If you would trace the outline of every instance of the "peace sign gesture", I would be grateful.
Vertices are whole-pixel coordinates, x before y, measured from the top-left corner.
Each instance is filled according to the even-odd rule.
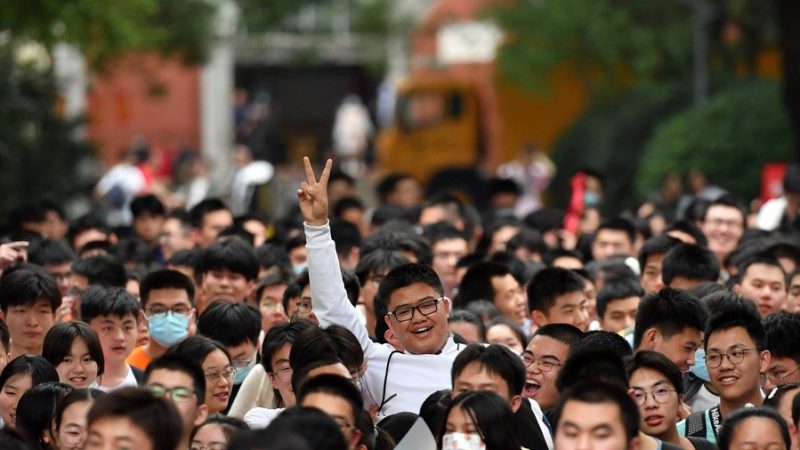
[[[318,182],[316,179],[315,174],[308,157],[304,157],[303,159],[307,180],[302,182],[297,192],[300,209],[305,221],[308,225],[317,226],[326,225],[328,218],[328,206],[327,187],[332,165],[332,160],[328,158]]]

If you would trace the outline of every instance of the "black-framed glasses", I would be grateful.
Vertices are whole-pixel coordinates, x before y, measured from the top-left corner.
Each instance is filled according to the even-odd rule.
[[[393,311],[388,312],[387,315],[392,316],[399,322],[410,321],[413,317],[415,310],[424,316],[427,316],[437,311],[439,302],[443,301],[445,297],[440,297],[438,298],[429,298],[422,301],[418,304],[414,306],[402,306],[397,308]]]
[[[705,358],[706,364],[708,368],[717,368],[721,366],[723,357],[727,358],[730,363],[734,365],[738,364],[743,360],[746,353],[757,350],[754,348],[737,348],[724,353],[715,352],[706,354]]]
[[[523,364],[528,368],[535,364],[541,372],[548,372],[552,371],[555,367],[564,365],[560,363],[549,359],[536,358],[532,355],[528,353],[523,353],[522,358]]]
[[[170,308],[165,307],[160,305],[158,306],[154,306],[146,310],[146,316],[151,317],[157,315],[169,313],[170,312],[174,315],[178,315],[189,316],[191,313],[191,307],[186,305],[177,305]]]
[[[632,388],[630,391],[630,396],[638,406],[642,406],[646,403],[648,395],[652,394],[653,399],[660,404],[666,403],[669,399],[672,393],[677,391],[664,386],[660,386],[653,389],[654,390],[649,391],[639,388]]]
[[[187,402],[192,400],[196,394],[195,390],[185,387],[180,386],[171,388],[167,388],[159,384],[151,384],[144,387],[144,388],[157,397],[163,397],[167,394],[174,402]]]

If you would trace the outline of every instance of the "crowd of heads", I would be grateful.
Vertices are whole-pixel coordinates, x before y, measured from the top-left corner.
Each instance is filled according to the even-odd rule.
[[[431,444],[442,449],[639,450],[674,445],[688,450],[735,449],[797,450],[800,394],[800,233],[788,211],[775,229],[758,229],[756,215],[727,194],[670,203],[655,201],[622,215],[602,215],[602,177],[588,170],[584,174],[594,196],[584,199],[577,228],[568,226],[567,214],[546,207],[520,216],[514,206],[525,189],[508,179],[492,179],[488,209],[448,192],[425,196],[413,174],[390,174],[377,185],[378,204],[368,206],[356,193],[356,180],[336,171],[325,175],[327,225],[311,224],[306,210],[273,219],[254,213],[235,217],[224,201],[208,197],[187,210],[167,208],[154,194],[140,195],[129,204],[130,226],[109,227],[102,215],[91,214],[69,221],[57,204],[45,202],[18,207],[9,217],[8,238],[0,250],[0,448],[72,449],[129,448],[161,450],[240,449],[399,449],[423,423]],[[438,385],[423,377],[411,381],[424,401],[407,411],[385,414],[384,407],[404,392],[386,392],[387,380],[396,354],[416,356],[421,368],[429,358],[448,354],[449,384]],[[340,283],[358,324],[343,323],[325,302],[331,288],[320,281]],[[311,241],[329,230],[338,265],[315,267]],[[365,375],[372,363],[386,368],[382,387]],[[301,201],[312,199],[306,184],[298,194]],[[391,350],[376,354],[372,344]],[[368,393],[382,390],[382,399]]]

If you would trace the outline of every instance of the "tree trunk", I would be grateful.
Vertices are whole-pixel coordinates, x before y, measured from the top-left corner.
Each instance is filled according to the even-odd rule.
[[[783,57],[784,80],[783,91],[783,97],[787,110],[793,135],[794,160],[800,161],[800,1],[794,0],[775,0],[777,6],[776,11],[780,33],[779,42]]]

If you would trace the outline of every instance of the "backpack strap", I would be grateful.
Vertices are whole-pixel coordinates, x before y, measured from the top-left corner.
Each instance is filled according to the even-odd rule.
[[[706,438],[707,428],[705,418],[705,411],[700,411],[690,414],[685,420],[685,437],[695,437]]]

